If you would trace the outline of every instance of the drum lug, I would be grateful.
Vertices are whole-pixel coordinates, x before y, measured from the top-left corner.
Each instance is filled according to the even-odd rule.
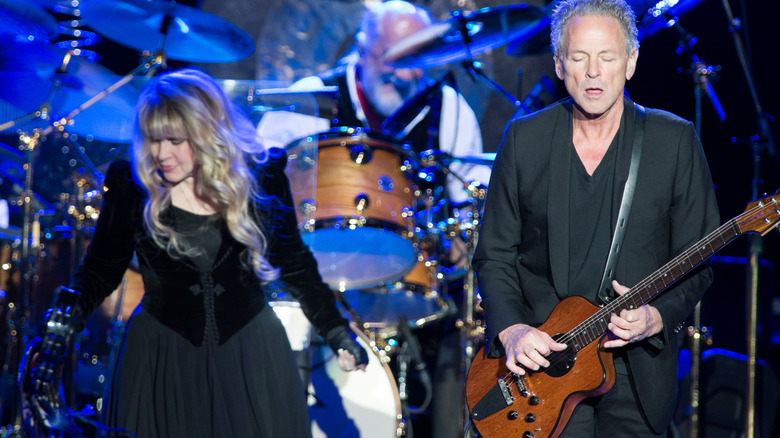
[[[366,146],[362,144],[358,144],[353,146],[350,150],[350,157],[352,161],[359,165],[368,164],[372,160],[373,152],[371,148]]]
[[[377,180],[377,184],[379,188],[380,189],[386,192],[391,192],[395,186],[393,181],[392,178],[386,175],[381,175]]]
[[[367,196],[365,192],[362,192],[356,195],[353,202],[357,210],[360,215],[364,215],[365,211],[370,207],[370,200],[368,196]]]

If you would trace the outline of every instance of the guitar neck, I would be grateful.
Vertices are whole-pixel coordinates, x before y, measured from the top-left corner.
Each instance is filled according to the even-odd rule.
[[[637,284],[627,292],[601,308],[594,314],[567,333],[565,341],[578,351],[606,333],[611,313],[619,314],[624,309],[628,310],[637,308],[651,300],[706,260],[741,234],[739,223],[740,216],[725,223],[691,247],[683,252]]]

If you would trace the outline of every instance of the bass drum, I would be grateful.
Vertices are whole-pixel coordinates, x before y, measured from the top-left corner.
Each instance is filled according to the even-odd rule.
[[[312,366],[308,400],[313,438],[337,437],[342,438],[385,438],[403,436],[405,432],[398,389],[384,353],[370,348],[367,336],[353,329],[357,335],[358,342],[369,352],[369,362],[365,371],[344,372],[339,368],[336,357],[328,346],[313,348]]]

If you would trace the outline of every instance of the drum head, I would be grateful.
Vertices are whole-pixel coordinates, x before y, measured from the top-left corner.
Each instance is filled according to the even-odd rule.
[[[386,328],[398,326],[400,317],[406,319],[412,328],[416,328],[450,314],[455,311],[454,303],[450,303],[435,292],[426,294],[413,291],[411,287],[407,287],[403,282],[396,287],[380,288],[368,291],[364,290],[348,290],[343,293],[349,304],[360,316],[362,321],[372,328]]]
[[[357,341],[369,351],[369,362],[365,371],[344,372],[339,368],[336,358],[330,348],[324,346],[316,349],[313,354],[309,393],[309,414],[314,438],[337,437],[355,437],[388,438],[400,436],[396,433],[401,426],[401,411],[400,398],[394,378],[389,368],[376,353],[372,352],[361,333]]]
[[[309,233],[302,233],[303,242],[309,245],[318,263],[319,271],[324,281],[332,288],[341,290],[346,289],[368,287],[399,279],[416,264],[415,246],[408,240],[399,234],[372,227],[360,227],[353,229],[323,228]]]

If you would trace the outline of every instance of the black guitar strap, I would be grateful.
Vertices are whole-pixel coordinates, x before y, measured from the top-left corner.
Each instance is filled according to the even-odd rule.
[[[635,104],[636,111],[634,140],[632,148],[632,154],[628,178],[625,184],[616,226],[610,247],[610,251],[603,275],[598,294],[599,299],[605,304],[609,302],[612,298],[612,290],[611,283],[614,278],[615,266],[619,257],[627,223],[633,200],[642,147],[645,128],[646,116],[646,111],[644,107],[638,104]]]

